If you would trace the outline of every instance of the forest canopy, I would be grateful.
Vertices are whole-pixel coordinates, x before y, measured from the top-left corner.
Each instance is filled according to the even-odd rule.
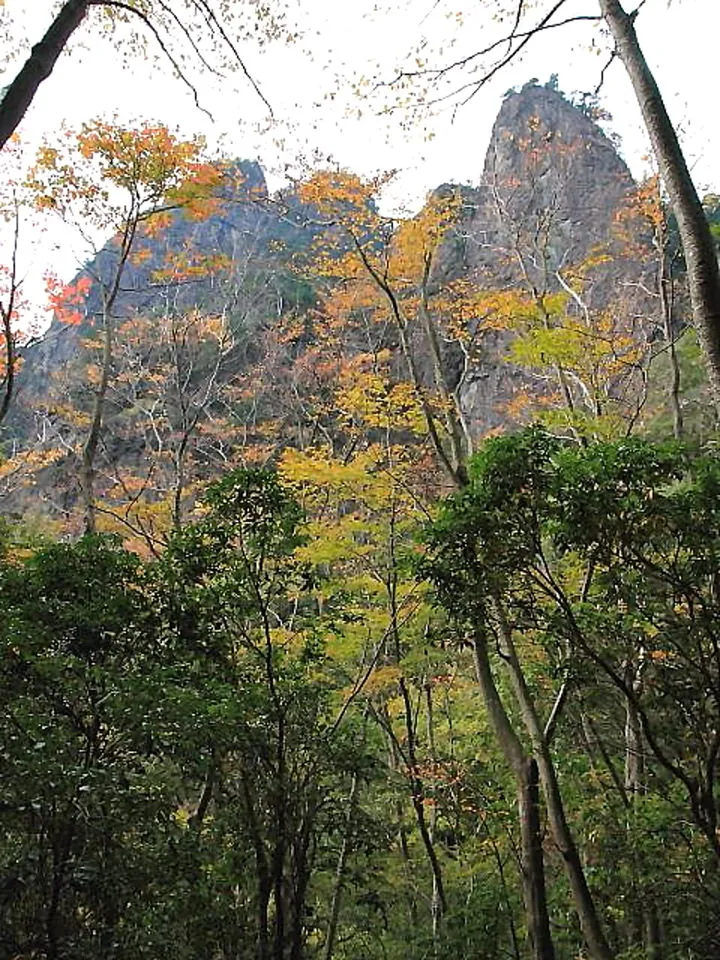
[[[402,172],[354,169],[317,150],[278,185],[260,162],[219,149],[219,127],[209,126],[202,78],[237,78],[279,145],[289,127],[259,53],[306,42],[288,5],[250,0],[62,0],[46,4],[29,44],[12,49],[0,102],[0,389],[0,960],[451,960],[482,957],[521,960],[713,960],[720,951],[720,468],[717,419],[720,349],[717,194],[701,195],[640,40],[645,11],[614,0],[481,4],[488,37],[467,30],[478,10],[450,10],[452,43],[438,55],[430,27],[412,6],[388,13],[407,26],[408,52],[394,72],[342,78],[323,106],[324,122],[343,128],[332,99],[382,114],[398,145],[447,100],[461,125],[466,105],[490,94],[526,51],[582,29],[603,54],[594,89],[563,93],[561,75],[523,80],[492,101],[497,114],[483,168],[471,183],[436,185],[412,214],[389,207]],[[61,125],[42,113],[44,90],[67,89],[64,70],[83,42],[138,68],[153,52],[201,123],[96,116]],[[654,158],[646,177],[634,179],[610,130],[603,85],[609,70],[625,70]],[[51,324],[43,324],[26,236],[36,243]],[[74,236],[87,254],[67,277],[58,238]],[[5,5],[2,26],[20,37],[21,18]],[[317,13],[297,5],[308,32]]]

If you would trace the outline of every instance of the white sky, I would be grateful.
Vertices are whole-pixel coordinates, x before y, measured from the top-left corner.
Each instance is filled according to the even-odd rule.
[[[98,116],[158,120],[189,133],[204,133],[211,147],[231,156],[260,160],[272,189],[282,184],[284,171],[299,172],[303,163],[337,163],[366,175],[391,168],[399,170],[387,200],[392,209],[417,209],[428,190],[445,181],[478,182],[492,125],[506,90],[536,76],[542,82],[556,72],[563,91],[592,90],[597,84],[609,47],[596,26],[586,23],[556,30],[534,40],[522,62],[511,65],[455,114],[448,106],[420,121],[401,110],[382,116],[390,91],[375,88],[376,80],[390,80],[399,64],[407,63],[422,36],[430,37],[422,56],[440,65],[482,46],[493,36],[491,16],[501,0],[334,0],[285,0],[290,24],[295,20],[302,33],[296,44],[242,42],[241,54],[273,107],[276,121],[268,125],[262,103],[239,75],[220,80],[191,71],[203,104],[213,115],[213,121],[196,109],[189,93],[162,62],[155,68],[140,57],[120,56],[114,44],[86,26],[41,89],[20,131],[33,144],[65,122],[73,127]],[[714,80],[717,39],[720,32],[720,0],[647,0],[636,24],[641,43],[679,130],[699,188],[720,190],[720,129]],[[612,64],[600,98],[614,118],[610,128],[622,138],[622,153],[637,178],[648,170],[643,157],[648,151],[637,108],[621,63]],[[22,245],[23,268],[28,272],[27,291],[35,290],[38,276],[47,268],[69,280],[88,251],[70,233],[54,229]],[[6,49],[16,52],[0,81],[7,84],[32,43],[38,40],[49,23],[54,0],[6,0],[0,14],[7,30],[26,39]],[[568,13],[597,13],[597,0],[572,0]],[[370,81],[360,101],[353,89],[362,76]]]

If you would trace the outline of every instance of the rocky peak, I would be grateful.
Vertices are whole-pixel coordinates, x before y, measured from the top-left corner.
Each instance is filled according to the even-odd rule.
[[[629,297],[639,296],[648,267],[623,255],[615,233],[616,214],[634,189],[633,179],[612,142],[588,114],[551,87],[530,83],[506,96],[496,120],[478,186],[440,185],[431,196],[442,199],[454,193],[461,198],[461,225],[446,242],[436,262],[435,283],[463,276],[487,288],[523,288],[528,294],[558,290],[560,272],[575,269],[596,249],[611,255],[595,270],[593,280],[584,291],[590,309],[613,306],[625,316],[648,317],[653,311],[645,304],[629,304]],[[270,200],[263,170],[257,162],[244,160],[230,166],[222,189],[222,208],[205,222],[193,223],[178,214],[154,246],[151,260],[128,267],[116,308],[118,317],[161,308],[157,285],[150,282],[153,270],[165,255],[189,249],[225,255],[232,264],[225,282],[237,290],[233,300],[237,328],[251,328],[256,319],[279,309],[290,286],[296,292],[289,261],[313,241],[312,218],[292,193]],[[483,338],[483,361],[466,384],[463,400],[477,435],[506,421],[504,409],[523,376],[506,361],[508,336],[502,332]],[[97,292],[88,298],[86,325],[70,328],[54,324],[45,342],[27,352],[18,392],[30,406],[45,394],[52,373],[76,357],[97,309]],[[183,287],[174,300],[179,309],[201,303],[210,310],[217,295],[214,283],[197,282]],[[113,249],[110,243],[87,268],[90,274],[104,276],[113,268]]]
[[[247,261],[258,262],[258,270],[273,271],[277,256],[271,252],[274,244],[286,228],[268,207],[268,189],[263,169],[257,161],[237,160],[226,167],[218,192],[221,202],[217,211],[206,220],[196,221],[177,211],[157,239],[145,239],[146,256],[140,263],[131,258],[124,270],[121,289],[113,310],[116,323],[136,312],[152,312],[163,308],[163,291],[152,275],[174,256],[225,256],[233,265],[228,281],[233,282],[232,272],[242,272],[243,281],[249,286]],[[108,284],[116,271],[117,244],[112,238],[75,278],[86,276],[94,279],[84,305],[85,319],[80,325],[68,325],[55,318],[41,342],[32,344],[23,354],[23,365],[17,382],[16,403],[5,428],[21,435],[27,431],[27,411],[46,397],[50,380],[63,366],[76,360],[83,352],[83,340],[96,328],[102,301],[101,288],[95,277]],[[212,310],[214,281],[199,279],[176,290],[174,301],[177,307],[188,309],[200,303]]]
[[[468,266],[495,282],[516,279],[520,259],[530,268],[532,281],[546,287],[548,278],[539,274],[552,275],[558,268],[579,263],[596,247],[614,243],[613,228],[617,212],[635,187],[630,172],[610,139],[590,117],[553,88],[529,84],[505,98],[493,128],[474,213],[470,218],[469,231],[474,240],[468,251]]]
[[[612,141],[582,107],[573,104],[555,89],[532,82],[506,96],[494,125],[479,186],[456,187],[463,213],[459,227],[447,240],[438,259],[436,282],[459,276],[470,277],[487,289],[514,289],[536,298],[559,290],[563,279],[583,275],[582,298],[590,315],[609,310],[638,327],[638,336],[647,336],[655,308],[644,291],[653,286],[648,274],[653,268],[649,239],[647,256],[629,255],[617,230],[617,216],[636,188],[630,173]],[[505,331],[490,331],[482,337],[482,359],[465,383],[462,400],[473,432],[479,435],[506,422],[506,406],[518,389],[527,389],[527,376],[506,361],[511,335]]]
[[[551,86],[528,83],[518,91],[512,90],[505,96],[494,125],[486,165],[486,171],[494,153],[499,160],[503,157],[502,144],[510,147],[504,154],[505,162],[514,162],[516,156],[510,145],[516,144],[529,136],[534,145],[556,138],[567,143],[582,143],[585,149],[595,153],[604,151],[611,165],[622,169],[626,178],[630,179],[629,171],[617,155],[615,146],[590,115],[591,112],[572,102]]]
[[[246,200],[264,198],[268,196],[267,184],[264,172],[259,162],[246,160],[238,160],[231,167],[231,171],[235,174],[225,182],[231,181],[233,185],[232,189],[233,193],[231,199],[238,200],[242,199]]]

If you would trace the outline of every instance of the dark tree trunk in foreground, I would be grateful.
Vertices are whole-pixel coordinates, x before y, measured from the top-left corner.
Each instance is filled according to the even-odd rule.
[[[657,84],[640,47],[634,26],[635,17],[625,11],[619,0],[599,0],[602,15],[615,40],[617,52],[629,75],[677,222],[685,258],[694,325],[706,358],[710,382],[717,401],[720,405],[720,272],[710,230],[673,126],[669,118]]]
[[[536,707],[526,681],[514,644],[511,627],[500,599],[494,598],[493,604],[500,654],[507,667],[511,686],[524,725],[529,736],[544,792],[550,832],[563,861],[581,928],[589,955],[595,960],[613,960],[613,954],[605,937],[584,870],[579,852],[566,816],[557,774],[550,750],[550,746],[542,728]]]
[[[0,103],[0,150],[19,125],[31,103],[41,83],[50,76],[59,57],[73,33],[82,22],[93,0],[67,0],[41,41],[32,48],[30,55],[14,80],[7,89]]]
[[[524,896],[528,918],[533,960],[554,960],[555,955],[550,930],[545,888],[544,857],[542,843],[542,829],[540,816],[539,777],[537,764],[534,758],[527,757],[517,777],[517,789],[519,805],[523,864],[522,862]]]
[[[534,758],[527,756],[509,720],[494,681],[485,639],[478,635],[474,639],[473,648],[477,679],[485,704],[489,720],[505,758],[515,777],[521,833],[522,860],[521,865],[523,897],[528,929],[531,960],[555,960],[555,956],[548,915],[539,805],[538,768]]]

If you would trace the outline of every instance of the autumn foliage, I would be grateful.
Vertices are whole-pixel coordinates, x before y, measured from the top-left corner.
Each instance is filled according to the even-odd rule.
[[[390,179],[319,170],[297,185],[287,203],[249,191],[239,226],[225,223],[231,165],[206,161],[203,144],[151,124],[132,129],[102,120],[41,148],[26,185],[40,213],[108,231],[113,238],[71,283],[46,278],[57,331],[76,346],[32,410],[37,440],[0,461],[0,491],[13,506],[43,503],[63,541],[47,544],[28,526],[0,534],[0,594],[12,615],[1,623],[8,751],[0,763],[14,792],[0,855],[24,880],[7,895],[13,934],[28,956],[36,934],[97,956],[98,942],[140,957],[302,958],[531,956],[542,927],[557,956],[640,956],[663,909],[674,919],[698,890],[717,898],[717,681],[714,523],[719,471],[713,455],[635,439],[651,404],[647,387],[659,341],[621,299],[595,296],[621,250],[644,249],[642,230],[665,231],[650,183],[617,215],[612,238],[577,261],[550,262],[553,233],[515,224],[516,250],[502,252],[505,280],[457,268],[469,216],[461,189],[436,190],[414,218],[385,216],[382,191]],[[468,399],[489,371],[512,384],[484,437]],[[226,249],[197,242],[222,235],[219,224],[233,235]],[[534,146],[528,164],[537,172],[546,155]],[[713,933],[682,940],[690,952]],[[284,231],[267,227],[276,210]]]

